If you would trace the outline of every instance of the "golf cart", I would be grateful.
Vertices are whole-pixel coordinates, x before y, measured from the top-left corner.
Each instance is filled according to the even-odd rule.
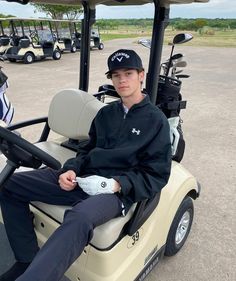
[[[68,51],[73,53],[77,51],[79,48],[78,49],[75,34],[75,26],[77,23],[81,23],[81,21],[76,20],[70,21],[72,20],[49,20],[49,23],[53,26],[53,30],[55,37],[56,43],[58,47],[61,52]]]
[[[29,64],[37,60],[41,60],[48,57],[51,57],[55,60],[59,60],[61,57],[61,53],[57,45],[54,40],[52,30],[44,27],[43,20],[31,19],[9,18],[5,18],[9,21],[11,28],[11,47],[6,50],[5,54],[6,58],[11,62],[22,61],[26,64]],[[33,29],[29,26],[28,31],[26,28],[31,21],[33,24]],[[37,23],[39,24],[39,28],[36,27]]]
[[[0,40],[0,55],[3,55],[10,46],[10,36],[5,33],[4,30],[4,19],[0,19],[0,33],[1,31]]]
[[[150,200],[142,201],[134,205],[125,217],[116,218],[105,224],[100,226],[95,229],[93,238],[80,257],[75,261],[66,274],[72,281],[123,281],[143,280],[159,261],[163,255],[171,256],[176,254],[183,246],[190,231],[194,213],[193,201],[199,196],[200,187],[194,176],[177,161],[173,159],[170,180],[163,190]],[[48,116],[44,118],[40,118],[9,126],[8,129],[0,128],[0,138],[1,150],[8,159],[0,175],[0,187],[18,167],[23,166],[34,168],[40,168],[42,163],[53,168],[59,168],[65,160],[75,155],[77,146],[88,138],[88,132],[92,119],[100,108],[107,105],[97,99],[92,93],[88,93],[89,89],[89,63],[91,27],[95,20],[95,9],[97,4],[114,5],[125,5],[132,4],[141,5],[149,2],[145,0],[128,0],[121,3],[114,1],[87,0],[89,1],[80,1],[84,8],[84,18],[83,22],[80,58],[80,74],[79,89],[65,89],[56,94],[50,105]],[[154,21],[148,69],[146,80],[146,89],[152,102],[157,105],[159,74],[164,32],[168,19],[170,4],[175,3],[181,4],[194,2],[190,0],[180,0],[176,1],[168,0],[154,0]],[[42,245],[60,224],[67,206],[53,206],[38,202],[32,202],[31,208],[39,244]],[[37,144],[32,144],[10,131],[16,131],[20,128],[45,122],[45,126]],[[35,2],[50,3],[78,4],[80,0],[50,0],[35,0]],[[111,87],[106,86],[99,92],[106,95],[114,94]],[[50,131],[56,132],[61,137],[54,140],[48,140],[48,135]],[[207,0],[197,0],[196,2],[207,2]],[[72,124],[71,120],[76,120]]]
[[[90,37],[90,47],[91,49],[96,48],[100,50],[104,49],[104,45],[101,40],[100,34],[99,27],[93,25],[90,32],[91,32]],[[81,31],[80,33],[81,27],[81,21],[78,21],[72,20],[71,23],[72,37],[76,46],[77,49],[80,49],[81,45]]]
[[[103,50],[104,49],[104,45],[101,41],[101,39],[99,29],[98,27],[94,27],[91,31],[91,42],[90,47],[92,48],[96,48],[100,50]]]

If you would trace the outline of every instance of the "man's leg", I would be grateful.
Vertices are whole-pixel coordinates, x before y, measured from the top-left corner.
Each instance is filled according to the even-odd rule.
[[[29,263],[32,261],[38,250],[38,245],[32,221],[32,216],[30,215],[29,204],[30,201],[40,201],[51,204],[71,205],[80,200],[89,197],[79,189],[69,192],[62,190],[58,184],[58,172],[50,169],[44,169],[42,170],[37,170],[21,173],[15,173],[7,182],[0,193],[0,201],[2,214],[8,238],[16,259],[18,262],[25,263]],[[13,271],[17,272],[16,267]]]
[[[84,248],[92,238],[93,234],[93,230],[95,227],[104,223],[115,217],[120,216],[122,210],[120,201],[116,195],[112,194],[102,194],[100,195],[92,196],[74,206],[72,210],[66,211],[63,223],[52,235],[37,254],[33,261],[23,275],[18,278],[17,281],[58,281],[69,267],[82,252]]]

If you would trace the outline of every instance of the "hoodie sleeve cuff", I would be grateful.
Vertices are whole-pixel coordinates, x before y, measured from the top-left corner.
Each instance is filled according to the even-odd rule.
[[[128,177],[122,176],[114,176],[116,177],[112,177],[118,182],[119,182],[119,183],[121,187],[121,191],[119,192],[123,195],[128,195],[132,187],[132,185],[128,179],[126,178]]]

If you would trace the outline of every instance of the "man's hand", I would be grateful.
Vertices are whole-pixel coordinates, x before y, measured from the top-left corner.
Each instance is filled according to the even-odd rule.
[[[115,179],[114,181],[114,185],[113,190],[114,194],[116,192],[120,192],[121,191],[121,187],[119,183],[119,181],[118,183]]]
[[[78,184],[83,190],[86,193],[90,195],[105,194],[111,194],[120,190],[120,187],[118,183],[113,178],[109,178],[109,179],[104,177],[93,175],[95,176],[91,176],[83,178],[79,177],[76,177],[76,180]]]
[[[68,170],[68,171],[60,175],[59,178],[58,182],[61,188],[62,189],[68,191],[69,191],[73,190],[76,186],[77,185],[75,181],[76,177],[76,173],[72,170]]]

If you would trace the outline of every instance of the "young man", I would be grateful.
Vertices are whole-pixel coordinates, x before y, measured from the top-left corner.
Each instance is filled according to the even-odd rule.
[[[148,95],[142,94],[141,87],[144,77],[144,71],[140,57],[132,50],[121,49],[112,54],[108,59],[108,70],[107,75],[112,81],[121,101],[114,102],[104,107],[98,112],[91,125],[89,134],[90,138],[88,143],[78,151],[77,157],[68,160],[60,171],[55,171],[51,169],[34,170],[29,172],[15,173],[3,188],[0,197],[1,208],[7,234],[17,261],[10,270],[0,277],[0,281],[58,281],[71,264],[76,260],[93,236],[93,229],[115,217],[125,215],[133,203],[147,198],[151,198],[165,186],[169,178],[171,163],[171,150],[168,121],[159,109],[150,103]],[[60,227],[56,230],[39,251],[29,211],[29,201],[40,201],[51,204],[74,206],[65,213],[64,220]]]

